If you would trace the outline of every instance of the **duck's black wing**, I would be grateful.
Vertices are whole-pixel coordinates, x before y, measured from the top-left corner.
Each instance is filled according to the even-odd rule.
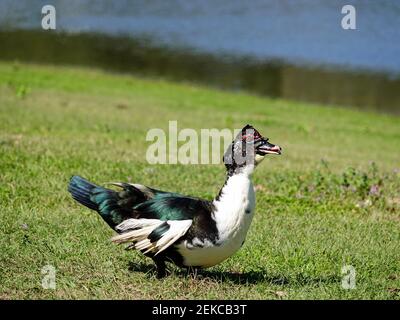
[[[178,194],[177,193],[156,193],[154,197],[135,206],[134,209],[136,218],[128,219],[115,228],[120,234],[112,239],[118,243],[129,242],[133,243],[132,247],[141,250],[146,253],[150,252],[156,255],[163,251],[183,237],[190,242],[195,237],[201,239],[211,239],[215,240],[218,234],[215,221],[212,216],[214,208],[213,204],[209,201],[197,198],[189,197]]]
[[[79,176],[73,176],[68,189],[74,199],[91,209],[96,210],[108,224],[120,234],[112,239],[117,243],[132,242],[136,248],[145,251],[161,252],[183,236],[205,238],[216,233],[215,222],[212,218],[213,206],[212,202],[197,198],[184,196],[176,193],[165,192],[137,184],[117,183],[113,184],[123,189],[119,191],[111,190],[94,184]]]

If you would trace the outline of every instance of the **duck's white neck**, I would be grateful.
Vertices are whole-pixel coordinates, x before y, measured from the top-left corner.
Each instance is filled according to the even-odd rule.
[[[221,189],[218,195],[213,202],[217,201],[221,201],[221,197],[226,194],[234,192],[235,193],[239,192],[240,187],[241,188],[246,188],[247,183],[237,183],[237,181],[244,180],[251,183],[252,174],[254,170],[255,166],[254,165],[250,165],[237,169],[233,171],[228,171],[224,186]]]
[[[222,238],[232,236],[241,229],[246,232],[253,216],[255,205],[255,197],[253,185],[251,179],[251,175],[254,169],[255,168],[244,168],[238,172],[227,177],[225,184],[221,190],[219,196],[213,201],[216,209],[214,212],[214,218],[217,224],[217,227]]]

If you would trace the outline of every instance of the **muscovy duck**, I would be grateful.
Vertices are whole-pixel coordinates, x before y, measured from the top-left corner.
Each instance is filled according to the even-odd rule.
[[[267,154],[281,154],[281,148],[271,143],[250,125],[246,125],[238,134],[225,153],[223,159],[227,172],[226,182],[216,197],[211,201],[170,192],[161,191],[140,184],[120,183],[113,183],[120,191],[113,190],[96,185],[79,176],[72,176],[68,189],[74,199],[89,208],[98,212],[108,225],[119,234],[111,239],[116,243],[129,243],[128,249],[137,249],[147,256],[152,258],[157,268],[157,274],[159,278],[166,276],[166,262],[171,262],[180,267],[206,268],[218,264],[238,251],[243,244],[254,214],[255,204],[255,194],[251,179],[254,170]]]

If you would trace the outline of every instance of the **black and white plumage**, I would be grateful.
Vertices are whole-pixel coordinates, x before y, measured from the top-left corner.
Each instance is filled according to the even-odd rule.
[[[117,191],[98,186],[78,176],[72,176],[68,189],[74,199],[89,208],[97,211],[108,224],[112,228],[119,234],[111,239],[117,243],[129,243],[129,248],[139,250],[147,256],[152,258],[156,264],[159,278],[165,275],[165,262],[171,262],[181,267],[199,267],[204,268],[213,266],[223,261],[235,253],[243,244],[254,214],[255,204],[255,195],[251,177],[254,169],[266,154],[281,154],[281,148],[270,143],[264,138],[252,126],[246,125],[229,147],[224,156],[224,161],[227,171],[227,177],[224,185],[217,196],[211,201],[158,190],[140,184],[114,183],[121,190]]]

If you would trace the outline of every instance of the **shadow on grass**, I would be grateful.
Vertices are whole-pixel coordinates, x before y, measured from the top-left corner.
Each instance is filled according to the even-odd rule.
[[[255,271],[249,271],[241,273],[221,271],[211,271],[199,269],[185,270],[187,269],[174,269],[173,274],[182,277],[191,277],[194,279],[208,279],[220,282],[228,282],[236,284],[247,284],[268,283],[272,285],[302,285],[323,284],[336,283],[340,282],[340,278],[336,275],[332,275],[317,277],[313,277],[302,274],[296,274],[289,276],[285,276],[273,274],[269,274],[267,270],[262,269]],[[144,262],[129,262],[128,267],[129,271],[145,273],[150,276],[155,276],[156,272],[156,267],[152,264],[147,264]]]
[[[132,272],[140,272],[148,274],[155,274],[156,272],[156,268],[154,264],[147,264],[143,262],[138,262],[130,261],[132,262],[128,262],[128,270]]]

